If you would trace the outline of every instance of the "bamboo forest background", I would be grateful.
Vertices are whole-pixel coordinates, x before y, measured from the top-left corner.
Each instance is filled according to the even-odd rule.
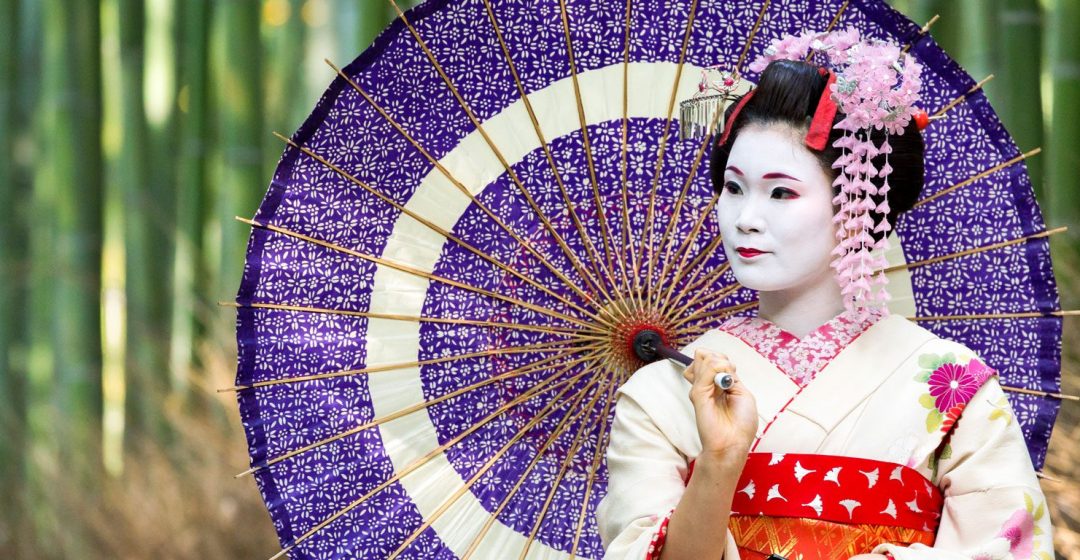
[[[347,64],[390,20],[394,11],[385,0],[0,0],[0,533],[0,556],[19,558],[261,558],[277,551],[275,536],[252,480],[231,477],[248,464],[233,397],[214,390],[231,385],[235,364],[233,313],[215,302],[231,299],[239,283],[248,228],[232,218],[254,213],[283,146],[270,132],[294,132],[334,74],[321,59]],[[920,23],[941,14],[931,33],[977,78],[995,74],[985,91],[1023,150],[1041,146],[1042,154],[1028,160],[1049,225],[1072,228],[1052,241],[1064,308],[1080,308],[1080,11],[1080,0],[894,0],[894,5]],[[1061,557],[1080,559],[1080,403],[1064,403],[1045,472],[1059,481],[1043,480],[1058,529],[1056,546]],[[1065,319],[1065,393],[1080,393],[1080,320]]]

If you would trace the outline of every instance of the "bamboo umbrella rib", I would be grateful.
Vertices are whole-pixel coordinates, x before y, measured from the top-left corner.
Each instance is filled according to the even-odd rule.
[[[851,0],[845,0],[843,3],[834,15],[823,33],[827,34],[832,31],[832,30],[838,22],[842,15],[846,10]],[[804,59],[805,63],[810,61],[814,53],[811,50]]]
[[[273,458],[257,463],[247,470],[235,476],[237,478],[259,471],[301,454],[385,423],[425,409],[436,404],[497,382],[518,377],[544,369],[551,362],[562,356],[557,355],[535,360],[529,364],[469,385],[427,401],[414,404],[386,415],[361,424],[355,427]],[[569,363],[574,364],[587,359],[579,356]],[[596,349],[586,349],[594,352]]]
[[[1035,148],[1014,158],[985,170],[959,183],[941,190],[918,201],[912,207],[916,208],[939,198],[963,187],[971,184],[996,172],[1011,166],[1037,154],[1041,153],[1041,148]]]
[[[522,182],[516,172],[490,137],[479,120],[428,47],[426,43],[398,5],[395,0],[388,0],[397,12],[399,18],[404,24],[465,113],[468,118],[502,165],[511,179],[525,198],[534,213],[574,267],[583,278],[590,281],[608,301],[613,299],[604,287],[603,283],[584,269],[579,260],[541,210],[530,192]]]
[[[1003,390],[1013,392],[1031,395],[1058,399],[1063,400],[1080,401],[1080,396],[1037,390],[1028,389],[1019,387],[1002,385],[1001,386]]]
[[[745,61],[751,47],[753,40],[759,30],[771,1],[772,0],[765,0],[745,43],[737,61],[733,73],[736,77],[741,76],[741,68]],[[847,2],[844,3],[846,8]]]
[[[693,312],[685,316],[674,324],[677,326],[688,323],[704,316],[707,311],[714,306],[727,300],[728,297],[743,286],[737,282],[723,288],[716,293],[711,293],[705,290],[701,291],[686,302],[675,312],[671,315],[675,317],[679,317],[689,309],[696,305],[704,298],[708,297],[710,300],[701,307]]]
[[[586,427],[586,423],[582,422],[572,447],[563,459],[558,473],[552,483],[527,539],[517,559],[524,560],[541,527],[560,484],[566,473],[572,460],[576,455],[583,441],[580,439],[583,432],[582,428]],[[615,388],[617,384],[610,382],[608,394],[602,415],[606,428],[606,420],[612,403],[611,390]],[[597,449],[601,444],[601,438],[597,437]]]
[[[703,251],[697,255],[694,259],[687,267],[688,271],[694,269],[700,265],[702,261],[706,258],[712,253]],[[722,236],[717,235],[716,242],[718,244],[722,242]],[[707,210],[711,211],[713,209],[711,207]]]
[[[668,300],[675,288],[684,278],[688,258],[677,258],[688,250],[691,242],[697,238],[704,223],[719,197],[715,192],[700,213],[691,230],[680,243],[672,254],[670,246],[666,246],[663,257],[664,266],[657,280],[658,282],[669,278],[668,287],[662,294],[658,291],[657,306],[661,308],[666,307]],[[702,254],[710,254],[720,242],[720,236],[718,236],[708,244]],[[675,264],[675,270],[671,272],[671,266]],[[678,220],[680,216],[676,215],[674,220]]]
[[[329,60],[324,61],[360,95],[400,134],[438,170],[445,178],[489,218],[508,234],[523,248],[536,258],[550,271],[576,293],[585,300],[596,305],[595,297],[588,293],[569,278],[534,247],[513,230],[489,208],[474,196],[463,183],[462,183],[421,145],[355,81]]]
[[[992,80],[995,76],[991,74],[981,80],[965,93],[957,97],[945,106],[930,116],[932,122],[936,117],[940,117],[966,99],[970,95],[981,89],[985,84]]]
[[[706,132],[697,151],[674,207],[658,246],[662,250],[652,254],[653,261],[648,268],[650,272],[660,263],[656,260],[661,258],[664,263],[663,269],[659,274],[657,280],[662,279],[667,275],[671,261],[670,256],[670,245],[673,239],[671,235],[681,220],[684,203],[698,168],[710,143],[711,138],[710,134]],[[709,132],[714,129],[724,111],[722,104],[716,112],[709,126]],[[659,301],[660,295],[658,291],[654,303]],[[687,236],[688,240],[697,233],[692,233]],[[651,275],[646,280],[651,283],[653,279]],[[700,220],[704,222],[704,217]]]
[[[552,384],[546,389],[542,388],[556,377],[550,377],[496,410],[457,436],[417,459],[365,494],[337,511],[310,529],[269,559],[274,560],[281,557],[350,511],[367,501],[373,496],[418,469],[492,420],[507,411],[545,391],[562,387],[560,393],[551,400],[556,402],[567,392],[574,382],[584,376],[586,372],[582,372],[567,379]],[[567,366],[564,371],[573,366]]]
[[[622,115],[620,149],[621,197],[623,217],[623,250],[629,253],[629,269],[632,274],[630,289],[630,294],[636,303],[638,309],[643,311],[644,307],[640,294],[640,278],[636,271],[640,270],[634,241],[634,237],[631,233],[632,225],[629,209],[628,162],[628,106],[629,98],[628,75],[630,37],[632,17],[632,7],[631,0],[627,0],[624,38],[623,62],[622,99]]]
[[[602,320],[593,313],[583,308],[515,269],[499,261],[492,256],[458,237],[426,218],[420,215],[373,188],[307,147],[301,146],[285,136],[275,132],[274,135],[311,158],[370,193],[397,210],[409,216],[438,234],[462,247],[502,270],[514,276],[595,320]]]
[[[258,222],[254,220],[237,217],[236,219],[254,227],[270,230],[339,252],[360,258],[367,261],[426,279],[440,282],[444,284],[510,303],[533,311],[579,325],[588,330],[596,332],[596,327],[580,319],[534,304],[465,283],[440,276],[400,263],[351,249],[271,224]]]
[[[703,269],[698,269],[698,265],[708,256],[713,255],[724,239],[723,235],[717,235],[699,253],[691,259],[685,258],[678,259],[678,265],[672,274],[671,283],[664,296],[663,305],[666,305],[676,287],[682,285],[685,281],[689,286],[690,278],[696,279]],[[697,222],[691,231],[675,251],[675,256],[686,255],[690,248],[690,243],[697,239],[706,218],[711,214],[720,195],[714,194],[712,199],[702,210]],[[687,274],[693,270],[694,274],[688,277]]]
[[[836,25],[839,21],[843,14],[846,10],[851,0],[845,0],[832,19],[826,29],[826,33],[830,32]]]
[[[577,328],[563,328],[531,325],[519,323],[505,323],[501,322],[435,317],[406,315],[312,307],[295,305],[260,302],[241,303],[229,302],[218,302],[222,306],[238,308],[269,309],[371,318],[415,322],[425,322],[447,324],[455,324],[491,328],[502,328],[531,331],[563,336],[570,336],[591,339],[602,340],[604,337],[590,337],[586,335],[581,335],[582,330]]]
[[[667,113],[657,152],[657,159],[653,172],[642,242],[642,252],[639,256],[640,261],[645,261],[644,250],[649,250],[648,271],[646,278],[645,292],[649,293],[652,288],[648,284],[652,276],[652,256],[655,249],[652,242],[656,197],[658,192],[661,172],[671,126],[679,82],[680,82],[698,4],[698,0],[692,0],[689,12],[687,25],[680,51],[679,60],[671,88]],[[641,275],[641,270],[636,270],[635,274]]]
[[[757,306],[758,300],[754,300],[733,306],[727,306],[709,313],[700,315],[692,319],[689,317],[682,319],[676,323],[677,326],[688,322],[691,320],[695,320],[699,322],[704,322],[713,319],[729,316],[735,313]],[[709,328],[698,327],[693,329],[687,329],[683,334],[700,334]]]
[[[527,112],[544,154],[555,180],[559,191],[567,208],[572,221],[582,241],[594,262],[598,260],[597,252],[591,238],[587,234],[567,191],[541,127],[530,99],[525,90],[502,34],[489,0],[484,0],[485,8],[490,21],[516,87]]]
[[[490,515],[461,557],[461,560],[468,560],[474,553],[498,517],[518,492],[542,457],[547,448],[556,440],[558,435],[563,430],[561,422],[559,427],[537,452],[518,478],[518,480],[502,500],[499,505]],[[584,429],[589,423],[581,422],[569,448],[568,457],[572,457],[580,447],[584,434]],[[592,409],[601,395],[602,391],[596,391],[591,401],[583,407],[582,412]],[[606,385],[610,388],[607,393],[608,399],[611,399],[616,384],[610,380]],[[554,480],[553,486],[557,486],[563,478],[561,470]]]
[[[634,255],[630,232],[629,198],[627,177],[628,125],[628,91],[629,45],[632,13],[631,0],[626,0],[626,16],[624,26],[624,39],[622,73],[622,118],[620,126],[620,198],[622,217],[617,254],[623,281],[624,294],[629,297],[630,303],[636,315],[642,311],[643,307],[636,297],[636,293],[629,272],[634,269],[633,259]]]
[[[521,429],[497,451],[488,460],[469,480],[452,494],[433,512],[425,516],[424,522],[407,537],[386,560],[395,560],[417,538],[443,514],[496,464],[515,444],[544,419],[568,401],[552,398],[541,412]],[[572,415],[573,408],[593,385],[597,383],[599,379],[594,378],[581,389],[570,403],[559,425]],[[595,370],[596,365],[586,369],[583,374]],[[587,410],[583,408],[575,415],[579,417]]]
[[[565,341],[543,343],[497,348],[446,357],[378,365],[355,369],[268,380],[219,390],[218,392],[235,392],[257,388],[332,378],[385,372],[450,362],[494,355],[562,351],[570,349],[569,347],[556,347],[557,344],[565,344]]]
[[[609,398],[605,405],[605,409],[602,418],[602,424],[594,451],[592,462],[586,482],[584,495],[573,542],[571,549],[570,560],[576,557],[576,553],[584,527],[585,517],[597,473],[599,469],[602,450],[605,450],[610,439],[610,432],[608,428],[608,423],[611,407],[614,403],[614,399]]]
[[[583,143],[583,148],[590,177],[590,183],[593,191],[598,220],[608,265],[608,275],[614,269],[609,239],[606,215],[600,196],[597,177],[587,125],[582,96],[569,26],[569,17],[564,0],[559,0],[560,8],[560,15],[567,52],[572,85],[574,91],[577,111]]]
[[[690,267],[686,265],[686,259],[679,259],[678,265],[672,275],[667,289],[659,305],[661,309],[667,309],[678,301],[686,291],[692,290],[694,284],[705,268]],[[703,254],[712,254],[722,241],[722,237],[718,235],[705,247]],[[682,255],[687,249],[684,244],[674,255]],[[675,288],[679,288],[679,296],[673,299],[673,295],[677,292]],[[730,265],[725,261],[719,268],[725,268]],[[697,262],[696,258],[691,262]]]
[[[935,14],[919,31],[915,39],[902,48],[902,54],[906,54],[914,45],[917,42],[928,33],[933,24],[937,22],[941,15]]]
[[[726,262],[707,272],[704,276],[698,277],[705,268],[697,269],[684,286],[679,289],[678,295],[672,298],[672,305],[676,304],[690,293],[699,290],[697,294],[693,296],[678,308],[671,316],[677,317],[684,313],[704,298],[723,298],[733,291],[742,287],[737,281],[714,294],[707,290],[721,277],[725,275],[731,267],[731,262]]]
[[[731,265],[727,262],[712,270],[696,282],[688,282],[676,297],[672,297],[670,305],[674,306],[684,297],[688,294],[694,293],[692,297],[667,316],[678,317],[700,302],[703,298],[708,298],[714,303],[725,298],[742,287],[738,282],[734,282],[730,285],[723,287],[715,293],[709,290],[709,286],[727,272]]]
[[[664,315],[670,317],[678,317],[705,297],[722,297],[738,288],[739,284],[735,282],[732,286],[722,287],[718,293],[711,292],[711,284],[724,275],[730,266],[726,261],[720,266],[708,271],[703,277],[701,276],[705,268],[695,269],[686,282],[678,290],[666,298],[661,308]],[[686,296],[698,290],[701,290],[681,305],[674,311],[669,311],[675,306]],[[714,239],[713,244],[718,240]]]
[[[910,269],[940,262],[956,258],[984,252],[1054,235],[1067,231],[1067,226],[1064,226],[1040,232],[1035,234],[993,244],[965,250],[904,264],[896,265],[884,269],[885,274],[891,272],[904,269]]]
[[[969,314],[931,316],[916,316],[908,318],[914,321],[958,321],[967,320],[1000,319],[1041,318],[1057,317],[1080,316],[1080,310],[1056,310],[1054,311],[1040,311],[1005,313]]]

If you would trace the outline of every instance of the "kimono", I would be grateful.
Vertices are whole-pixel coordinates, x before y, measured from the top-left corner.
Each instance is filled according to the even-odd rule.
[[[899,560],[1053,558],[1052,531],[1045,501],[1021,433],[996,374],[963,345],[940,338],[903,317],[878,313],[864,319],[846,311],[800,340],[762,318],[734,317],[687,346],[686,354],[701,346],[727,354],[740,379],[755,397],[759,415],[758,431],[734,495],[724,559],[765,558],[774,553],[789,559],[845,559],[860,553],[888,554]],[[663,360],[640,369],[619,389],[607,458],[609,487],[596,516],[607,559],[659,558],[669,517],[682,496],[701,445],[682,367]]]

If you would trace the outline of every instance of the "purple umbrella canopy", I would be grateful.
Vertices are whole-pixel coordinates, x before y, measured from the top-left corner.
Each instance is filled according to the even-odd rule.
[[[607,487],[604,457],[615,389],[639,366],[626,342],[643,327],[655,328],[674,346],[687,343],[733,314],[753,314],[757,294],[735,283],[720,247],[707,164],[709,136],[680,139],[677,104],[695,93],[703,68],[719,65],[757,82],[748,65],[777,37],[802,30],[852,27],[871,37],[893,39],[924,65],[922,107],[937,118],[927,127],[925,198],[897,223],[889,271],[892,310],[969,347],[1000,372],[1037,468],[1041,467],[1058,406],[1062,322],[1046,232],[1020,153],[976,84],[918,25],[876,0],[683,0],[642,4],[569,0],[431,0],[403,14],[335,78],[302,127],[291,137],[254,220],[238,302],[237,394],[255,477],[286,555],[296,558],[599,558],[603,553],[593,514]]]

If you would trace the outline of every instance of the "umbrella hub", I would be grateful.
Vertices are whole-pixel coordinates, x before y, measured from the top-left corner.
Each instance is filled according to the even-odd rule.
[[[639,315],[621,317],[612,333],[610,348],[609,352],[613,361],[617,363],[627,376],[637,369],[652,361],[643,359],[641,346],[646,339],[660,342],[668,346],[673,342],[672,329],[669,321],[656,312],[647,312]]]

